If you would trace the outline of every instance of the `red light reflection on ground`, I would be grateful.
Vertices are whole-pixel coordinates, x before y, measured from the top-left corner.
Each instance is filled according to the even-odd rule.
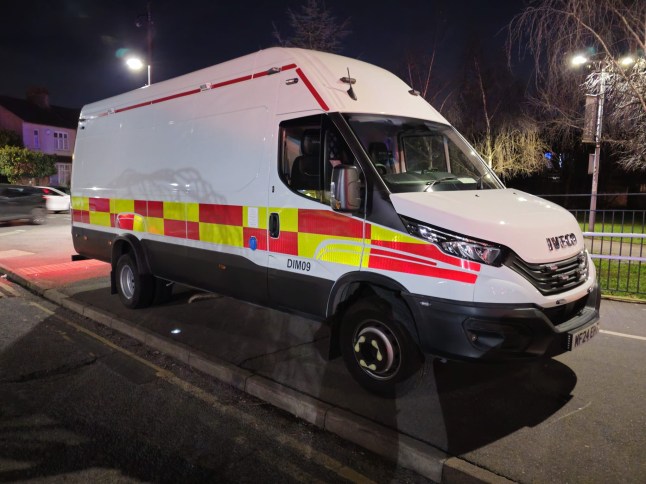
[[[95,260],[84,260],[79,261],[24,267],[13,269],[16,274],[28,280],[35,282],[40,286],[46,289],[64,286],[79,281],[109,275],[110,269],[110,265],[106,263]]]

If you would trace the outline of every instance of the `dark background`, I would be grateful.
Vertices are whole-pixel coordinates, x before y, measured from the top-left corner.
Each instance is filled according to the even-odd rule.
[[[140,87],[147,81],[145,71],[136,72],[126,69],[122,55],[125,48],[146,57],[146,29],[135,26],[138,16],[146,14],[146,0],[105,0],[101,1],[53,0],[47,2],[28,0],[3,2],[0,12],[0,94],[23,98],[29,86],[43,86],[49,90],[51,104],[79,108],[84,104]],[[406,57],[425,58],[436,49],[435,74],[447,80],[458,77],[461,65],[469,60],[468,52],[476,46],[483,52],[502,58],[507,34],[506,26],[525,4],[523,0],[404,0],[397,2],[362,0],[325,0],[325,7],[339,20],[350,18],[350,35],[345,38],[342,54],[381,66],[406,78]],[[152,80],[156,82],[276,45],[276,40],[272,34],[275,25],[284,37],[291,35],[286,13],[287,8],[297,11],[306,0],[280,1],[253,0],[232,2],[155,0],[151,2],[153,22],[153,47]]]

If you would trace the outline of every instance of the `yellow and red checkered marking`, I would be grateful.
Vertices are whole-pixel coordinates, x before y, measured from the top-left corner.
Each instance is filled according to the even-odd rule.
[[[251,240],[255,237],[254,249],[342,264],[365,269],[374,269],[420,275],[475,284],[481,264],[446,255],[432,244],[397,231],[368,223],[356,218],[326,210],[254,207],[231,205],[73,197],[72,202],[72,217],[75,222],[97,225],[242,248],[251,248]],[[280,220],[280,236],[276,238],[268,237],[267,228],[268,213],[278,213]],[[452,266],[456,269],[437,267],[439,262]]]

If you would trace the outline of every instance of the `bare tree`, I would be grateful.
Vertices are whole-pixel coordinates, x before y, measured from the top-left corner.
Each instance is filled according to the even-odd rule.
[[[297,47],[335,53],[340,52],[343,46],[343,41],[350,33],[350,18],[340,21],[327,9],[324,2],[319,0],[309,0],[296,11],[290,8],[286,9],[289,25],[294,33],[289,37],[283,37],[275,24],[273,34],[279,45],[287,47]]]
[[[518,122],[513,125],[505,125],[500,127],[494,132],[476,142],[475,147],[490,164],[493,169],[503,180],[516,176],[527,176],[544,170],[546,166],[543,155],[550,150],[541,136],[537,125],[528,119],[523,122]]]
[[[646,95],[643,59],[627,69],[620,61],[624,54],[631,52],[646,51],[646,2],[635,0],[536,0],[512,21],[509,31],[508,52],[510,58],[517,45],[520,53],[528,52],[534,56],[536,77],[539,94],[535,101],[552,120],[552,126],[559,126],[563,138],[571,138],[573,125],[582,128],[581,113],[582,103],[581,86],[587,92],[598,87],[602,71],[606,85],[606,131],[613,134],[612,138],[603,140],[612,143],[621,165],[630,169],[646,169],[644,142],[646,138]],[[595,63],[585,82],[577,79],[568,64],[572,55],[587,48],[594,57]]]

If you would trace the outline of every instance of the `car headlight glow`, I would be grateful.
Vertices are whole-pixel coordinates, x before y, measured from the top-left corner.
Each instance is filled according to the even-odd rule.
[[[457,234],[453,234],[430,227],[409,219],[404,219],[404,222],[410,234],[428,241],[438,246],[444,253],[464,259],[495,266],[501,265],[502,260],[503,248],[495,244],[483,241],[475,240]]]

